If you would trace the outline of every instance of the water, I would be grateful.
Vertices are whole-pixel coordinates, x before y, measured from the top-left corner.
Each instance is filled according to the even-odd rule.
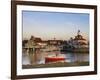
[[[53,51],[48,52],[44,51],[42,51],[40,52],[34,56],[33,54],[32,58],[35,59],[33,58],[37,59],[33,62],[36,64],[45,64],[45,57],[50,56],[56,56],[56,55],[60,57],[64,57],[65,58],[65,62],[71,62],[69,63],[74,62],[78,62],[76,61],[81,62],[89,62],[89,53],[71,53],[67,52]],[[29,54],[27,53],[23,53],[22,57],[22,61],[23,65],[31,64]]]

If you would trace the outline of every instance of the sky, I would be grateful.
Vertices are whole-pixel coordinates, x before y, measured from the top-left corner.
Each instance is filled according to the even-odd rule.
[[[39,37],[43,40],[48,40],[56,38],[56,39],[61,40],[67,40],[71,38],[69,37],[75,37],[77,35],[77,31],[80,30],[81,34],[85,37],[83,38],[89,39],[89,14],[85,13],[70,13],[64,12],[66,13],[62,12],[50,12],[40,11],[42,12],[36,11],[22,11],[22,19],[23,23],[22,21],[23,26],[22,24],[23,28],[23,39],[29,39],[31,36],[32,35],[35,37]]]

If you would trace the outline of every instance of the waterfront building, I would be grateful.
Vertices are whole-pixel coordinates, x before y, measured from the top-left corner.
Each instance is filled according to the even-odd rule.
[[[70,40],[67,41],[67,45],[64,46],[62,50],[63,51],[77,52],[89,52],[89,43],[88,45],[89,42],[80,34],[80,30],[78,30],[77,34],[73,39],[71,36]]]
[[[88,45],[88,41],[80,34],[80,30],[78,30],[77,34],[74,39],[72,37],[69,41],[69,45],[74,47],[75,48],[88,48],[89,46]]]

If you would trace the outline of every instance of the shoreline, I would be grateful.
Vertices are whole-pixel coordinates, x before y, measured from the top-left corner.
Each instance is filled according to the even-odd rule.
[[[48,68],[61,67],[67,67],[80,66],[88,66],[89,64],[89,62],[75,62],[71,63],[65,62],[58,62],[56,63],[50,63],[44,64],[40,64],[26,65],[22,65],[22,69],[26,69],[37,68]]]

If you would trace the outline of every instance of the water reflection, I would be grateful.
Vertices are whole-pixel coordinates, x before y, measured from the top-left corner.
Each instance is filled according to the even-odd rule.
[[[32,64],[47,64],[45,62],[45,58],[49,56],[59,56],[64,58],[65,60],[63,61],[71,63],[72,62],[89,62],[89,53],[71,53],[67,52],[55,51],[49,51],[51,52],[47,51],[38,51],[35,53],[31,54],[27,52],[24,52],[22,56],[22,61],[23,65]]]

